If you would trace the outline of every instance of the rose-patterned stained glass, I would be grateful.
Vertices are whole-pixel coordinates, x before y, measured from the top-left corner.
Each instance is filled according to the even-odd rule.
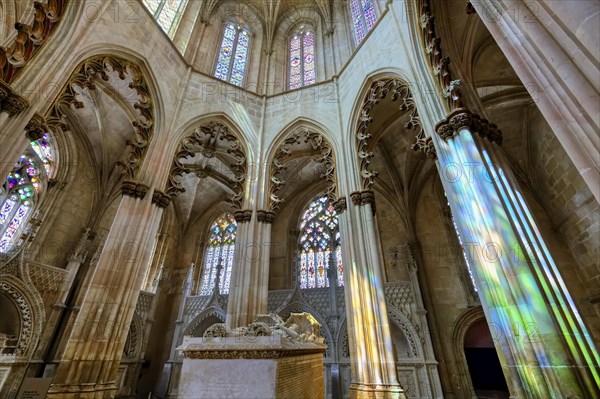
[[[295,89],[307,85],[315,83],[316,79],[315,62],[314,34],[311,30],[297,32],[290,38],[290,50],[289,57],[290,61],[289,70],[289,89]]]
[[[375,24],[377,18],[375,12],[372,0],[350,0],[350,7],[352,19],[353,32],[354,34],[356,45],[360,44],[367,34]]]
[[[337,286],[343,286],[343,272],[340,241],[339,227],[337,215],[332,205],[326,197],[320,197],[310,203],[303,215],[300,225],[301,232],[299,237],[300,249],[298,277],[300,289],[330,287],[328,272],[330,265],[336,268]]]
[[[244,29],[231,23],[227,23],[224,28],[224,32],[215,70],[215,77],[238,86],[242,86],[248,60],[250,39],[250,33]]]
[[[172,38],[176,30],[188,0],[143,0],[143,3],[153,16],[165,33],[166,33]]]
[[[0,253],[4,253],[8,251],[12,246],[18,235],[17,233],[19,232],[30,210],[30,206],[23,204],[18,208],[9,224],[6,227],[0,239]]]
[[[0,190],[3,194],[0,198],[0,253],[6,253],[12,250],[19,241],[27,220],[31,214],[31,210],[35,204],[45,185],[43,183],[52,171],[54,164],[55,158],[51,144],[51,138],[45,133],[41,139],[31,142],[31,146],[17,161],[8,175]]]
[[[235,242],[237,227],[234,217],[230,214],[226,213],[217,218],[212,225],[210,231],[210,235],[205,252],[204,267],[203,266],[200,288],[200,295],[211,295],[214,290],[218,271],[220,270],[219,283],[219,294],[228,294],[230,285],[235,248]]]

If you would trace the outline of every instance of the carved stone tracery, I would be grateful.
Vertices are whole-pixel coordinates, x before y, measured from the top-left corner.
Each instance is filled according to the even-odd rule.
[[[395,78],[389,78],[376,81],[372,84],[364,99],[360,114],[356,131],[356,142],[359,161],[360,173],[363,180],[363,189],[368,190],[372,187],[375,178],[379,172],[370,169],[371,160],[374,155],[372,150],[375,143],[371,140],[372,136],[368,131],[368,127],[372,122],[372,113],[374,106],[391,95],[390,99],[394,102],[400,100],[399,110],[403,111],[410,110],[409,120],[405,125],[406,129],[417,130],[416,143],[410,147],[414,150],[422,150],[431,159],[436,160],[435,150],[432,143],[428,143],[432,140],[426,136],[421,124],[420,118],[418,114],[412,94],[407,84]]]
[[[64,131],[69,131],[67,111],[73,106],[76,110],[84,107],[83,102],[77,100],[78,90],[85,89],[96,90],[99,79],[103,81],[110,81],[109,72],[116,72],[122,81],[130,76],[129,88],[136,92],[138,100],[133,106],[140,114],[132,123],[134,134],[126,143],[128,150],[117,163],[121,170],[121,175],[126,179],[134,179],[141,164],[152,136],[154,123],[151,97],[147,83],[139,67],[128,60],[113,55],[93,57],[80,64],[63,89],[51,108],[46,115],[46,125],[54,129],[59,128]]]
[[[450,68],[449,69],[450,61],[449,57],[443,57],[441,45],[441,39],[436,35],[435,22],[435,18],[431,11],[430,0],[420,0],[420,25],[422,30],[423,44],[424,49],[429,58],[429,62],[435,75],[438,77],[438,82],[441,88],[443,97],[446,98],[451,109],[456,108],[460,108],[462,104],[460,87],[461,81],[452,79]]]
[[[284,199],[280,197],[280,192],[287,182],[284,179],[284,173],[287,168],[286,164],[291,156],[294,152],[294,146],[304,143],[309,143],[312,151],[312,160],[322,165],[324,169],[320,177],[328,182],[325,194],[330,201],[335,201],[337,197],[337,179],[335,170],[336,164],[333,149],[327,140],[319,133],[305,128],[294,132],[289,135],[280,146],[271,164],[269,195],[269,211],[276,212],[279,208]]]
[[[194,173],[200,178],[211,176],[221,181],[231,188],[234,193],[229,201],[235,209],[241,209],[243,199],[245,182],[247,173],[246,154],[239,138],[231,132],[227,126],[219,122],[210,122],[197,128],[180,142],[172,164],[165,193],[172,198],[185,190],[177,178],[185,173]],[[228,165],[234,176],[233,180],[208,167],[203,167],[183,163],[182,159],[194,157],[197,152],[208,158],[216,157],[220,154],[228,154],[232,159]]]

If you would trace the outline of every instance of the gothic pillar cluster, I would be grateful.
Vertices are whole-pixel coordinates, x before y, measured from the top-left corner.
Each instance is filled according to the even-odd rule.
[[[348,209],[345,197],[340,199],[333,204],[338,216],[343,243],[344,275],[345,296],[352,371],[353,380],[350,386],[350,394],[352,398],[405,398],[404,393],[398,381],[384,292],[383,263],[380,257],[379,244],[374,217],[375,208],[374,193],[369,190],[350,194],[352,204]]]
[[[153,195],[148,195],[149,187],[138,182],[125,181],[122,185],[122,197],[112,226],[94,272],[84,300],[76,320],[61,361],[48,394],[48,398],[101,398],[114,396],[117,388],[116,377],[127,335],[136,305],[143,279],[150,264],[152,245],[157,233],[163,209],[169,202],[169,197],[155,190]]]
[[[547,1],[498,0],[494,1],[472,1],[473,5],[481,19],[527,89],[560,142],[594,195],[600,202],[600,145],[598,117],[600,110],[598,104],[599,86],[597,77],[600,71],[597,60],[593,55],[597,50],[598,37],[596,26],[598,17],[594,1]]]
[[[437,125],[435,139],[442,182],[467,253],[475,266],[473,272],[490,330],[494,332],[495,343],[511,394],[515,397],[532,398],[600,397],[599,359],[597,350],[537,226],[506,160],[501,156],[498,146],[502,140],[502,135],[495,125],[463,109],[456,109]]]
[[[254,219],[252,210],[243,210],[233,213],[238,224],[237,229],[234,266],[232,269],[231,282],[227,310],[226,323],[231,328],[248,325],[255,319],[256,315],[266,313],[267,309],[268,279],[271,224],[274,219],[274,213],[266,211],[258,210]]]

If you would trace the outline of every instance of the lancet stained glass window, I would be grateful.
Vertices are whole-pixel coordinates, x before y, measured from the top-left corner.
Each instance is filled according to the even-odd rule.
[[[18,160],[14,165],[6,180],[0,189],[0,253],[8,253],[17,248],[20,241],[20,237],[36,203],[51,172],[54,164],[54,155],[48,134],[44,134],[42,138],[32,142],[30,147]]]
[[[303,86],[315,83],[316,79],[315,62],[315,41],[314,34],[310,28],[306,28],[303,26],[290,38],[290,48],[289,83],[289,88],[294,89]]]
[[[328,273],[329,267],[335,267],[336,284],[343,287],[343,270],[341,254],[341,247],[338,218],[333,206],[326,197],[320,197],[309,204],[302,217],[299,242],[300,246],[300,253],[298,261],[298,281],[301,289],[329,287],[330,283]]]
[[[153,16],[165,33],[166,32],[171,38],[174,35],[184,10],[187,4],[187,0],[143,0],[143,3]]]
[[[241,87],[243,82],[248,58],[250,37],[250,33],[245,28],[230,22],[225,24],[223,38],[218,55],[215,73],[215,77]]]
[[[210,236],[205,250],[204,263],[201,280],[200,291],[200,295],[211,295],[215,287],[217,275],[220,269],[219,284],[219,294],[228,294],[229,291],[234,255],[237,226],[235,219],[231,214],[225,213],[217,218],[212,225],[210,231]]]
[[[355,39],[356,45],[360,44],[367,34],[372,28],[377,20],[373,4],[373,0],[350,0],[350,5],[352,20],[352,26]]]

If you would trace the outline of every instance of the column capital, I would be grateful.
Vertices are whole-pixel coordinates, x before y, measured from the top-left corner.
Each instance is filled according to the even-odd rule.
[[[374,214],[376,209],[374,192],[370,190],[364,190],[366,191],[355,192],[351,193],[350,196],[352,201],[355,206],[360,206],[370,204]]]
[[[263,210],[258,210],[257,213],[257,218],[258,222],[264,223],[271,224],[274,222],[275,216],[275,212]]]
[[[0,81],[0,112],[7,112],[10,116],[14,116],[22,112],[25,108],[29,106],[28,102],[25,98],[14,92],[10,86],[1,80]]]
[[[338,215],[343,213],[347,208],[347,202],[346,197],[341,197],[332,203],[335,210]]]
[[[460,108],[453,111],[443,120],[437,123],[435,127],[436,133],[445,141],[454,137],[462,128],[468,128],[472,133],[476,133],[480,136],[486,138],[491,142],[501,145],[503,140],[502,133],[495,124],[491,123],[486,119],[463,108]]]
[[[147,185],[134,181],[126,181],[122,181],[121,190],[122,195],[126,196],[130,196],[136,198],[143,199],[146,195],[149,189]]]
[[[44,117],[37,113],[35,113],[27,124],[25,128],[25,134],[27,138],[31,141],[38,140],[42,138],[45,131],[44,125],[45,121]]]
[[[234,217],[236,221],[236,222],[240,223],[245,222],[250,222],[252,217],[252,210],[238,210],[234,212]]]
[[[172,199],[171,196],[170,196],[166,194],[161,191],[155,189],[153,192],[152,199],[152,203],[163,209],[167,207],[171,203]]]

